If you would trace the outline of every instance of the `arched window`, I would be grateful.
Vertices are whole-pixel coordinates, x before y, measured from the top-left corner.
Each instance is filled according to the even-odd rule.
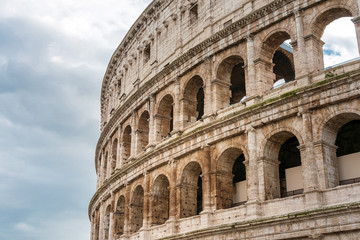
[[[280,82],[285,83],[295,80],[295,72],[293,52],[293,48],[289,43],[291,40],[290,35],[286,32],[280,31],[273,34],[266,39],[262,46],[261,53],[261,61],[259,61],[258,66],[260,67],[259,71],[261,72],[262,80],[264,84],[262,91],[270,90],[268,89],[273,88],[278,87]]]
[[[281,197],[285,197],[304,193],[303,192],[303,183],[301,162],[301,158],[299,148],[299,142],[294,134],[285,131],[277,133],[269,138],[265,146],[264,159],[266,159],[264,163],[265,177],[265,197],[267,200]]]
[[[113,173],[115,171],[117,158],[118,146],[118,141],[116,138],[113,142],[112,147],[112,153],[111,168],[111,173]]]
[[[125,129],[123,133],[123,160],[125,161],[130,158],[131,152],[131,143],[132,139],[131,138],[132,130],[130,125],[128,125]]]
[[[159,104],[158,109],[156,116],[156,122],[157,140],[160,141],[165,138],[168,137],[173,129],[173,104],[174,102],[172,96],[168,94],[162,98]]]
[[[217,197],[216,201],[217,209],[224,209],[243,204],[247,201],[247,191],[246,172],[244,163],[245,159],[244,155],[240,149],[235,148],[231,148],[224,151],[221,155],[218,160],[217,169]]]
[[[104,240],[108,240],[109,239],[110,231],[110,212],[111,206],[109,205],[106,209],[104,223]]]
[[[219,91],[219,94],[222,94],[221,98],[224,102],[223,103],[224,107],[230,105],[240,102],[246,95],[246,86],[244,66],[244,60],[239,56],[234,55],[227,58],[221,62],[217,71],[217,79],[221,81],[230,85],[230,91]]]
[[[192,216],[197,215],[202,211],[203,207],[202,205],[203,201],[202,184],[202,180],[201,176],[202,172],[200,165],[196,162],[190,162],[184,169],[181,179],[181,189],[180,198],[181,218],[184,218]]]
[[[149,122],[150,116],[148,112],[149,111],[146,111],[142,113],[140,119],[139,118],[138,130],[137,135],[138,133],[138,141],[137,152],[140,153],[144,151],[145,151],[147,144],[148,146],[149,140]]]
[[[115,224],[115,232],[116,238],[119,237],[124,234],[125,215],[125,198],[123,195],[119,197],[119,198],[116,205],[116,209],[114,214]]]
[[[183,105],[184,122],[184,126],[185,126],[190,123],[192,123],[196,121],[201,119],[204,114],[204,96],[203,81],[201,77],[197,75],[192,78],[187,84],[185,88],[182,105]]]
[[[324,63],[324,67],[327,68],[359,57],[359,53],[358,48],[355,28],[354,24],[351,20],[351,17],[343,17],[332,22],[325,27],[324,33],[321,39],[324,43],[323,49]],[[341,34],[339,34],[339,29],[341,29]]]
[[[140,230],[140,229],[143,225],[143,216],[144,196],[144,191],[142,187],[141,186],[137,186],[134,191],[131,200],[131,207],[130,211],[131,211],[130,217],[131,215],[130,224],[130,229],[131,233],[134,233]]]
[[[325,166],[325,176],[328,188],[337,187],[335,186],[354,183],[360,181],[360,134],[360,116],[354,113],[342,113],[330,119],[324,126],[322,134],[322,139],[325,144],[323,144],[323,154]]]
[[[324,69],[324,59],[327,67],[346,60],[350,60],[351,58],[358,57],[358,49],[354,25],[351,21],[349,17],[352,17],[350,10],[343,8],[333,8],[321,13],[316,19],[311,27],[312,27],[312,36],[308,41],[312,43],[307,45],[310,47],[308,61],[316,70],[320,71]],[[340,22],[334,21],[338,19]],[[350,52],[345,52],[350,50]]]
[[[151,224],[153,225],[157,225],[164,224],[169,218],[169,208],[170,188],[169,190],[170,185],[168,180],[166,176],[162,175],[159,175],[154,182],[153,191],[152,189],[151,210]]]

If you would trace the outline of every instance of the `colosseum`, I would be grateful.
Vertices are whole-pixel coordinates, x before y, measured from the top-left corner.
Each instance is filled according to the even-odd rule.
[[[89,205],[89,216],[91,223],[91,240],[178,239],[249,239],[253,240],[288,239],[296,240],[313,239],[336,240],[345,239],[360,240],[360,58],[324,69],[323,36],[325,28],[336,19],[350,17],[357,36],[356,42],[360,47],[360,31],[359,0],[154,0],[138,18],[114,53],[107,67],[101,90],[101,134],[96,147],[95,164],[97,175],[97,189]]]

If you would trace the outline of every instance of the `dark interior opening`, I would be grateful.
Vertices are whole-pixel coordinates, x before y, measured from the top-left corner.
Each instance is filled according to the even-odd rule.
[[[243,97],[246,96],[245,82],[245,78],[244,63],[242,62],[233,67],[231,75],[231,86],[230,88],[232,95],[230,99],[230,105],[240,102]]]
[[[202,210],[203,200],[202,185],[202,181],[201,174],[203,173],[200,173],[198,177],[197,190],[197,215],[198,213],[199,215]]]

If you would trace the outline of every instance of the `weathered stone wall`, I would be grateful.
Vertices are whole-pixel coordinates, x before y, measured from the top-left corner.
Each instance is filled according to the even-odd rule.
[[[96,192],[89,205],[89,216],[92,223],[91,240],[142,239],[357,239],[360,229],[360,183],[339,186],[336,138],[342,126],[360,119],[360,59],[324,71],[321,37],[326,26],[339,17],[352,16],[359,37],[358,2],[354,0],[340,1],[290,0],[256,1],[154,0],[137,20],[111,59],[102,85],[102,131],[96,150],[95,163],[98,179]],[[286,158],[299,159],[302,172],[303,190],[284,192],[283,166]],[[235,203],[233,198],[235,177],[240,162],[245,165],[245,177],[247,184],[246,203]],[[292,66],[285,84],[278,88],[273,88],[274,82],[283,76],[285,70],[273,66],[280,63]],[[280,45],[289,38],[291,42],[292,52],[285,51]],[[286,55],[278,63],[273,56],[279,51]],[[243,83],[236,86],[239,77]],[[288,147],[289,141],[297,146]],[[287,150],[297,148],[297,153]]]

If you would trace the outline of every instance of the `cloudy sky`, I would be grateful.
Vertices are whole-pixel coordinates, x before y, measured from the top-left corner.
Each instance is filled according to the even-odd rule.
[[[89,240],[90,226],[87,214],[88,203],[95,191],[96,179],[94,167],[94,151],[99,134],[100,90],[102,79],[107,65],[113,52],[121,41],[127,30],[151,0],[7,0],[1,0],[0,15],[0,240]],[[326,64],[332,64],[357,56],[354,28],[346,29],[342,21],[335,29],[325,34]]]

